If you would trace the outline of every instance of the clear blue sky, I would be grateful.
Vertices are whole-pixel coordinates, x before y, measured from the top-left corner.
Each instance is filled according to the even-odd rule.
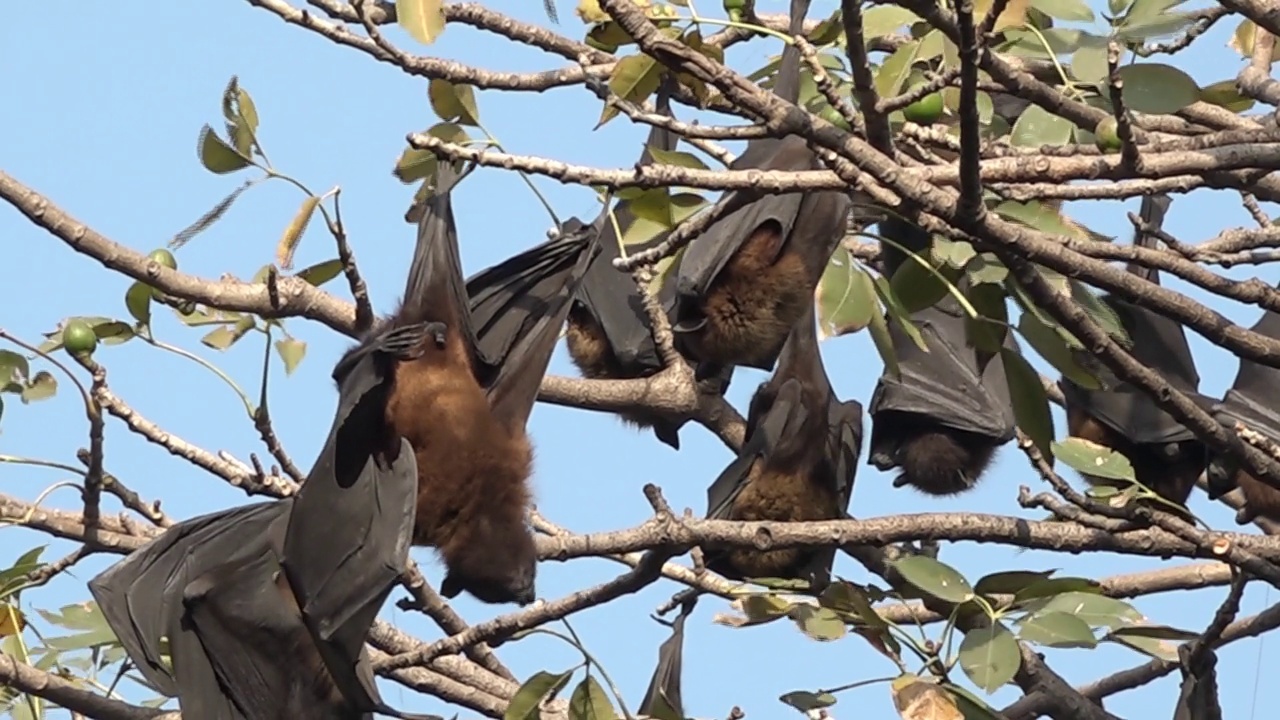
[[[206,122],[220,128],[219,94],[233,73],[254,96],[262,122],[260,136],[274,164],[318,190],[342,185],[344,218],[378,311],[390,310],[401,289],[414,231],[400,219],[413,192],[390,175],[407,133],[434,124],[423,81],[290,25],[245,3],[78,3],[55,14],[39,3],[14,3],[0,36],[0,166],[112,239],[144,252],[162,245],[240,182],[205,172],[194,155],[198,130]],[[612,417],[541,404],[530,421],[537,452],[535,483],[539,508],[550,519],[581,533],[632,526],[650,513],[639,488],[656,481],[676,508],[705,511],[705,487],[731,458],[726,447],[693,424],[684,431],[680,454],[622,426]],[[684,678],[687,713],[720,718],[737,704],[752,718],[784,717],[792,711],[776,701],[779,694],[892,674],[892,666],[855,638],[825,645],[808,640],[787,623],[736,631],[709,622],[724,602],[703,600],[688,626]],[[108,272],[0,205],[0,230],[8,270],[0,287],[0,326],[35,342],[66,315],[127,315],[122,298],[130,280]],[[99,350],[116,393],[166,429],[211,450],[265,454],[237,398],[214,377],[185,360],[134,343]],[[644,131],[620,119],[593,133],[599,101],[579,87],[538,94],[479,93],[482,119],[511,151],[603,167],[626,167],[636,160]],[[548,216],[513,173],[482,169],[454,195],[465,268],[470,273],[542,240]],[[228,272],[246,279],[273,257],[275,243],[302,198],[284,183],[268,183],[245,194],[223,220],[179,252],[180,269],[210,278]],[[273,369],[272,409],[282,441],[305,471],[327,430],[335,399],[328,372],[348,340],[314,323],[291,321],[289,330],[309,344],[306,360],[291,378]],[[636,707],[667,631],[646,616],[680,587],[665,580],[637,595],[571,617],[575,626]],[[143,441],[112,419],[107,424],[106,467],[147,498],[162,498],[167,512],[178,518],[245,502],[245,495]],[[862,464],[851,510],[860,517],[931,511],[985,511],[1032,517],[1016,505],[1017,486],[1043,487],[1016,449],[1007,445],[981,490],[942,502],[890,487],[890,477]],[[0,434],[0,452],[74,463],[74,451],[87,444],[83,413],[66,389],[54,400],[26,406],[9,399]],[[1160,560],[1106,555],[1058,556],[989,545],[947,545],[941,557],[973,579],[996,570],[1032,568],[1096,577],[1157,568]],[[386,34],[409,50],[498,70],[527,71],[561,67],[563,61],[464,26],[451,26],[433,48],[414,47],[396,28]],[[1222,651],[1219,677],[1227,718],[1263,717],[1280,699],[1276,685],[1256,687],[1258,668],[1280,663],[1280,649],[1253,640]],[[826,342],[823,353],[838,394],[867,401],[882,366],[865,334]],[[1249,220],[1232,195],[1201,193],[1174,203],[1166,227],[1189,242]],[[157,311],[156,335],[212,359],[255,395],[263,341],[253,335],[223,355],[207,349],[166,311]],[[1136,605],[1156,622],[1202,630],[1226,592],[1217,588],[1142,599]],[[1176,60],[1204,85],[1235,76],[1242,61],[1223,45],[1236,23],[1227,20]],[[1146,660],[1114,645],[1094,650],[1044,651],[1054,667],[1076,684]],[[540,565],[539,595],[552,599],[611,577],[623,568],[602,559]],[[576,662],[574,651],[543,636],[502,647],[501,655],[522,679],[538,669],[561,670]],[[1107,699],[1108,710],[1132,720],[1170,717],[1178,683],[1176,673],[1148,687]],[[98,556],[25,599],[30,606],[55,607],[89,598],[83,582],[116,558]],[[832,714],[843,720],[890,720],[896,717],[885,685],[845,692]],[[1236,359],[1192,335],[1205,392],[1220,395],[1235,376]],[[1102,232],[1127,236],[1135,201],[1072,207],[1075,217]],[[53,471],[0,467],[0,490],[28,499],[64,477]],[[596,214],[590,190],[537,180],[560,216]],[[331,238],[314,221],[296,259],[299,268],[334,256]],[[393,686],[386,699],[405,709],[453,714],[448,707]],[[440,635],[430,620],[392,608],[383,616],[430,641]],[[6,528],[0,564],[45,538],[28,530]],[[757,68],[777,44],[759,40],[729,54],[738,68]],[[1217,527],[1234,528],[1231,513],[1196,494],[1191,508]],[[740,369],[729,397],[741,409],[764,373]],[[496,8],[523,20],[546,23],[540,2],[496,2]],[[1260,309],[1207,299],[1208,304],[1244,324],[1256,321]],[[471,622],[489,619],[502,610],[462,599],[455,606]],[[1243,614],[1260,611],[1274,594],[1255,583],[1244,597]],[[559,0],[564,32],[582,34],[570,0]],[[63,488],[46,500],[52,507],[77,508],[77,492]],[[858,582],[870,579],[860,567],[841,556],[835,570]],[[432,583],[442,575],[429,550],[414,550]],[[1277,281],[1275,269],[1245,267],[1228,274]],[[550,372],[574,374],[563,349],[558,349]],[[1018,697],[1007,687],[990,700],[998,707]],[[835,1],[817,0],[811,15],[829,15]],[[72,546],[55,542],[45,556],[52,559]],[[761,0],[765,11],[781,11],[782,0]],[[340,279],[328,289],[346,293]]]

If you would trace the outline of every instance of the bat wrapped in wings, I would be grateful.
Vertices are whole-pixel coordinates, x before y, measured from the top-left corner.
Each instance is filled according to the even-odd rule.
[[[1241,359],[1237,376],[1231,388],[1214,410],[1215,417],[1232,432],[1238,422],[1274,441],[1280,441],[1280,370],[1246,359]],[[1239,486],[1246,503],[1237,514],[1237,523],[1246,524],[1258,516],[1280,521],[1280,491],[1256,478],[1229,456],[1214,454],[1207,469],[1211,498],[1215,498]],[[1272,338],[1280,338],[1280,314],[1267,310],[1250,330]]]
[[[760,196],[717,221],[687,247],[678,265],[673,320],[677,350],[699,364],[698,378],[707,378],[735,365],[771,370],[791,329],[800,322],[819,279],[843,233],[852,203],[846,194],[837,190]],[[819,169],[824,167],[800,136],[752,140],[730,167],[735,170],[758,169],[788,171]],[[799,96],[800,54],[793,44],[783,50],[774,91],[781,99],[795,104]],[[791,0],[789,33],[800,35],[810,0]]]
[[[840,401],[834,394],[819,353],[812,302],[785,342],[774,375],[757,389],[750,402],[745,440],[739,454],[708,488],[708,519],[753,521],[815,521],[844,518],[851,498],[862,441],[862,405],[855,400]],[[739,548],[707,555],[707,567],[731,579],[784,578],[807,580],[813,588],[827,583],[835,549],[790,548],[765,551]]]
[[[1159,407],[1147,394],[1114,376],[1107,368],[1100,366],[1091,370],[1103,386],[1099,389],[1086,389],[1064,378],[1059,383],[1065,396],[1069,434],[1107,447],[1129,458],[1137,481],[1171,502],[1184,506],[1195,483],[1208,462],[1207,449],[1191,431]],[[1115,296],[1107,295],[1100,298],[1114,311],[1133,344],[1129,351],[1137,361],[1152,369],[1173,387],[1209,411],[1214,401],[1198,393],[1199,376],[1182,326],[1175,321]],[[1171,200],[1162,195],[1143,198],[1141,214],[1148,225],[1160,227]],[[1129,272],[1159,285],[1158,271],[1130,264]],[[1153,247],[1156,239],[1140,230],[1135,236],[1135,245]],[[1086,476],[1091,483],[1116,485],[1116,481]]]
[[[530,498],[527,482],[532,470],[532,450],[525,428],[561,328],[585,270],[598,248],[597,235],[590,227],[560,232],[556,237],[463,280],[450,194],[462,175],[447,162],[441,162],[433,193],[424,202],[414,255],[400,308],[348,354],[357,355],[397,328],[425,323],[442,323],[447,330],[418,347],[415,358],[397,363],[384,411],[388,424],[412,445],[417,462],[418,488],[413,544],[437,548],[447,568],[440,592],[451,599],[464,590],[482,602],[527,604],[535,598],[536,550],[525,517]]]
[[[883,471],[900,468],[894,487],[910,486],[930,495],[956,495],[976,486],[999,448],[1015,435],[1015,421],[1002,356],[978,350],[967,339],[965,314],[950,294],[931,307],[911,313],[911,322],[918,330],[928,350],[922,350],[891,314],[886,321],[901,375],[896,376],[887,369],[879,380],[869,405],[872,425],[868,463]],[[919,228],[896,218],[881,223],[883,234],[917,253],[928,248],[928,234]],[[885,272],[892,274],[904,260],[895,250]],[[1019,349],[1011,333],[1005,333],[1004,347]]]
[[[620,256],[620,233],[625,234],[637,219],[627,203],[620,203],[611,214],[607,206],[591,227],[599,234],[601,251],[590,263],[568,314],[566,341],[571,359],[585,377],[593,379],[631,379],[648,377],[662,370],[663,366],[653,335],[651,322],[638,288],[630,274],[619,271],[611,263]],[[687,419],[669,417],[643,410],[620,413],[622,421],[640,428],[651,428],[658,439],[674,449],[679,449],[679,430]],[[654,161],[648,149],[675,150],[676,138],[670,131],[654,126],[638,165],[648,165]],[[656,103],[659,114],[670,115],[669,101],[670,83],[669,79],[659,91]],[[674,283],[667,282],[659,290],[659,302],[668,310],[674,301]],[[669,233],[668,229],[635,247],[640,251],[664,241]],[[722,393],[727,386],[729,373],[725,372],[717,389]]]
[[[637,711],[641,714],[659,720],[680,720],[687,717],[683,709],[682,688],[682,662],[685,621],[696,605],[697,596],[693,595],[682,603],[680,613],[670,625],[672,633],[659,647],[657,663],[649,685]]]
[[[395,364],[414,355],[423,343],[443,339],[440,324],[423,324],[398,328],[336,370],[340,403],[331,431],[305,483],[294,497],[208,514],[180,523],[91,580],[89,586],[108,623],[143,676],[163,694],[178,697],[183,716],[189,720],[273,720],[284,717],[363,720],[374,712],[405,718],[434,717],[402,713],[384,704],[377,690],[363,643],[371,624],[406,563],[413,524],[417,471],[411,447],[387,426],[383,411]],[[163,663],[162,637],[167,637],[171,667]]]

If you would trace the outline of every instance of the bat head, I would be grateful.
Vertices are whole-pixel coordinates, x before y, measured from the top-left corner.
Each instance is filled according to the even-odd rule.
[[[1207,487],[1209,499],[1216,500],[1220,497],[1235,489],[1237,469],[1235,465],[1229,458],[1221,456],[1215,456],[1208,465],[1206,470]]]
[[[535,584],[537,555],[532,536],[522,522],[519,526],[509,527],[490,522],[478,522],[471,528],[467,545],[447,555],[448,571],[439,591],[445,598],[453,598],[464,590],[480,601],[489,604],[515,603],[522,606],[532,603],[536,598]]]

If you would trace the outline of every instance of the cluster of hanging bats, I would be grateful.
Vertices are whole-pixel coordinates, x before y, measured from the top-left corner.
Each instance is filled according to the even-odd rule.
[[[531,603],[535,598],[536,547],[526,519],[533,454],[525,427],[562,326],[573,363],[589,378],[645,378],[663,369],[640,291],[630,276],[611,266],[619,254],[616,230],[633,222],[624,208],[589,225],[570,219],[549,240],[464,280],[449,197],[462,172],[444,161],[418,225],[417,244],[401,306],[343,356],[333,371],[339,405],[330,433],[304,484],[289,498],[216,512],[180,523],[89,582],[91,591],[139,672],[160,692],[178,698],[186,720],[370,719],[373,712],[414,719],[380,700],[364,643],[375,617],[406,565],[410,545],[436,548],[447,569],[440,592],[450,599],[465,591],[484,603]],[[680,354],[696,367],[700,384],[723,393],[735,365],[774,371],[751,397],[743,448],[708,490],[708,517],[732,520],[813,521],[846,517],[862,442],[863,406],[836,398],[817,350],[813,290],[845,230],[852,202],[840,191],[763,195],[718,221],[691,244],[659,293]],[[888,325],[901,373],[884,373],[872,396],[869,464],[899,473],[894,483],[937,496],[963,493],[977,485],[999,447],[1013,438],[1015,422],[1000,354],[981,352],[966,341],[964,314],[949,297],[910,316],[929,351],[922,351],[890,315]],[[1247,502],[1239,521],[1262,515],[1280,519],[1280,494],[1209,450],[1146,395],[1113,377],[1101,376],[1105,389],[1086,390],[1063,379],[1069,433],[1114,449],[1131,459],[1137,480],[1174,503],[1185,504],[1197,477],[1207,469],[1214,494],[1239,486]],[[1115,297],[1105,297],[1133,341],[1133,356],[1223,418],[1280,436],[1280,419],[1267,400],[1280,371],[1244,361],[1234,387],[1219,404],[1203,397],[1182,326]],[[730,578],[798,578],[820,583],[829,576],[833,551],[736,549],[707,555],[707,567]],[[732,169],[808,170],[822,167],[802,138],[752,140]],[[681,421],[646,411],[621,415],[678,450]],[[880,224],[881,234],[914,252],[928,251],[929,234],[893,216]],[[794,104],[799,90],[799,53],[790,45],[784,52],[774,92]],[[890,276],[908,258],[885,244],[882,270]],[[1168,198],[1147,198],[1143,214],[1158,226]],[[1280,317],[1269,311],[1253,330],[1280,338]],[[792,32],[798,34],[809,0],[792,0]],[[679,675],[679,645],[665,650],[665,673]],[[648,145],[673,150],[675,137],[655,128]],[[1156,272],[1131,266],[1130,271],[1158,283]]]

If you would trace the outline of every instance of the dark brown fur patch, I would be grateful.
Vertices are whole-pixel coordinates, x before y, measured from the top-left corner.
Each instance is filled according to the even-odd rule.
[[[996,447],[988,438],[947,428],[922,426],[901,440],[900,461],[901,472],[894,484],[909,485],[924,493],[937,496],[945,496],[963,493],[975,487],[994,457]]]
[[[1068,434],[1109,448],[1127,457],[1132,465],[1136,480],[1167,500],[1185,506],[1198,477],[1204,470],[1206,463],[1203,446],[1195,441],[1181,442],[1178,458],[1172,462],[1164,457],[1156,447],[1135,444],[1089,414],[1081,408],[1067,404]],[[1090,484],[1125,487],[1126,483],[1081,473]]]
[[[1236,483],[1244,496],[1249,517],[1263,517],[1280,522],[1280,491],[1259,480],[1246,471],[1242,469],[1237,471],[1235,478]]]
[[[469,579],[511,578],[514,582],[527,574],[536,558],[532,539],[524,521],[530,499],[526,481],[532,472],[532,450],[521,428],[517,436],[509,435],[491,413],[485,395],[470,373],[469,363],[456,329],[450,326],[445,349],[428,344],[422,357],[396,366],[393,388],[386,410],[387,421],[414,447],[419,476],[414,545],[437,547],[455,581],[470,593]],[[481,589],[475,596],[492,595],[496,593]],[[511,598],[486,602],[506,602]]]
[[[782,241],[778,224],[770,222],[758,227],[726,264],[707,294],[702,309],[708,323],[698,332],[689,334],[684,340],[693,355],[702,361],[721,365],[761,364],[777,354],[790,330],[802,317],[806,304],[812,302],[812,289],[818,278],[809,270],[799,249],[788,245],[774,261],[777,247]]]

